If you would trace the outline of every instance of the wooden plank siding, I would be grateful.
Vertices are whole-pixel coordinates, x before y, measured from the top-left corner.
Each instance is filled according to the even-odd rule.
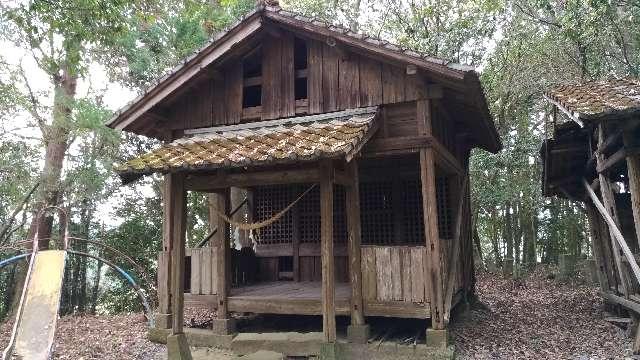
[[[425,247],[421,246],[362,246],[362,253],[361,264],[363,283],[363,298],[368,302],[392,302],[425,303],[430,301],[425,291],[426,287],[424,272],[426,257]]]
[[[215,248],[209,247],[205,247],[201,248],[187,249],[187,256],[190,256],[191,260],[190,277],[190,294],[195,295],[209,295],[216,294],[217,283],[216,281],[217,277],[216,274],[217,252]]]
[[[246,121],[258,121],[292,116],[306,113],[313,114],[335,111],[358,107],[397,103],[415,100],[424,83],[420,74],[407,75],[405,68],[388,64],[378,60],[331,46],[315,40],[307,39],[307,99],[303,101],[307,106],[296,106],[294,87],[295,76],[293,56],[294,52],[294,34],[285,31],[278,37],[270,36],[262,44],[262,93],[261,106],[243,109],[242,104],[243,82],[242,61],[235,59],[230,63],[218,65],[217,71],[212,71],[212,76],[201,84],[187,91],[178,98],[167,115],[170,130],[179,130],[233,124]],[[408,129],[402,129],[398,132],[405,133]],[[248,109],[252,116],[246,116]]]

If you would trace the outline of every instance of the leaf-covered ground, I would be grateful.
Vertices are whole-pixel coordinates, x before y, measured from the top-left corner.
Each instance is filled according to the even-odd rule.
[[[603,304],[594,285],[586,285],[581,280],[566,284],[546,277],[552,270],[541,268],[522,280],[505,279],[501,276],[485,273],[478,274],[477,295],[486,307],[476,306],[471,311],[454,322],[452,329],[459,359],[617,359],[630,358],[631,340],[625,336],[625,332],[603,320]],[[98,359],[103,360],[128,359],[147,360],[164,358],[165,346],[150,343],[146,338],[146,323],[140,314],[111,316],[67,316],[59,320],[55,349],[55,359]],[[200,359],[230,359],[231,355],[223,351],[198,349],[194,357]],[[0,326],[0,348],[4,349],[11,330],[11,323],[5,323]],[[207,319],[211,314],[191,312],[184,317],[194,325]]]
[[[603,320],[603,303],[594,285],[587,284],[580,278],[569,283],[560,282],[554,279],[548,279],[551,269],[541,267],[531,274],[521,280],[505,279],[499,275],[484,273],[477,274],[477,296],[488,309],[475,305],[473,310],[453,325],[453,331],[459,359],[616,359],[631,358],[631,341],[621,329]]]

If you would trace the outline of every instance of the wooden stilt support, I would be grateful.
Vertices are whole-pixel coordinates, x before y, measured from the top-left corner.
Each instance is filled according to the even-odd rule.
[[[335,298],[335,285],[333,246],[333,190],[334,168],[331,160],[324,160],[320,162],[320,172],[321,176],[320,185],[321,244],[322,296],[323,332],[324,341],[328,343],[336,342]]]

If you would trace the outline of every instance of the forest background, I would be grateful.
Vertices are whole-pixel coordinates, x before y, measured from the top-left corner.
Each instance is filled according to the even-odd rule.
[[[123,188],[111,166],[152,147],[155,141],[114,131],[103,126],[110,116],[213,35],[231,24],[255,6],[255,0],[1,0],[0,9],[0,229],[7,229],[0,237],[0,259],[15,254],[12,245],[37,231],[33,213],[47,204],[63,207],[69,215],[70,235],[102,242],[125,252],[150,273],[155,271],[155,259],[161,243],[161,177],[150,177]],[[473,217],[477,232],[473,238],[483,267],[498,268],[511,259],[522,272],[539,263],[555,263],[561,253],[590,256],[590,241],[582,206],[565,200],[541,196],[539,148],[548,131],[549,107],[541,94],[553,84],[640,75],[640,2],[633,0],[462,0],[281,0],[281,6],[383,38],[450,61],[477,66],[493,116],[505,148],[497,156],[476,150],[471,161]],[[62,313],[137,311],[134,292],[96,262],[82,258],[72,258],[67,263]],[[189,193],[188,243],[197,244],[208,231],[207,198]],[[11,309],[21,268],[16,265],[0,273],[0,319]],[[36,183],[40,184],[26,206],[14,219],[12,212]],[[56,233],[57,223],[45,220],[37,230],[43,238]],[[100,249],[81,244],[82,250],[100,256]]]

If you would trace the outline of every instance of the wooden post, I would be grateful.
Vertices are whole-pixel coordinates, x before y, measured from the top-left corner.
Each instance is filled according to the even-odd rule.
[[[350,179],[350,184],[346,188],[346,197],[348,232],[348,249],[350,278],[351,290],[351,325],[364,325],[362,283],[361,260],[361,228],[358,166],[356,160],[353,160],[347,164],[347,173]]]
[[[230,238],[229,225],[222,218],[218,216],[216,221],[218,230],[214,241],[214,245],[217,250],[216,274],[217,278],[217,287],[216,291],[218,299],[217,319],[228,319],[228,307],[227,300],[230,276],[228,269],[229,265]],[[225,191],[216,194],[216,207],[217,211],[228,214],[229,200],[229,192]]]
[[[158,313],[156,317],[156,327],[166,329],[170,328],[172,323],[171,314],[171,288],[172,284],[171,277],[171,261],[172,241],[171,230],[172,226],[171,209],[174,207],[172,202],[175,197],[172,195],[171,184],[172,179],[170,175],[166,175],[164,179],[163,188],[163,229],[162,251],[159,255],[158,270],[158,286],[159,306]]]
[[[171,272],[172,284],[171,288],[172,296],[172,335],[183,334],[183,328],[184,280],[185,256],[186,212],[186,193],[184,187],[184,174],[167,174],[164,180],[168,182],[167,190],[171,199],[169,212],[170,222],[167,227],[171,237],[172,250],[171,259]]]
[[[605,173],[599,173],[600,189],[602,197],[602,202],[606,211],[611,217],[618,228],[620,224],[614,197],[610,182]],[[620,252],[620,247],[616,239],[616,234],[611,226],[609,226],[610,237],[611,241],[613,255],[620,279],[623,292],[626,298],[628,298],[631,284],[628,274],[621,259]],[[602,147],[606,137],[604,124],[598,124],[598,148]],[[596,152],[596,158],[597,166],[599,167],[604,163],[605,159],[603,154],[599,152]]]
[[[443,284],[440,243],[438,227],[436,194],[435,175],[435,165],[434,150],[431,148],[424,148],[420,150],[420,169],[424,227],[425,229],[427,263],[425,267],[426,272],[425,277],[428,281],[428,287],[429,299],[431,307],[431,317],[433,329],[439,330],[445,328],[444,315]],[[432,131],[431,118],[431,104],[429,100],[417,100],[417,116],[420,132],[425,135],[431,135]]]
[[[335,304],[335,286],[333,240],[333,195],[334,169],[331,160],[324,160],[320,162],[320,172],[321,176],[320,185],[320,202],[321,224],[321,257],[322,279],[322,298],[323,330],[324,342],[330,343],[334,343],[336,339]]]
[[[631,199],[636,235],[636,240],[638,243],[638,247],[640,250],[640,153],[636,153],[629,151],[626,158],[629,183],[629,188]],[[623,135],[624,146],[629,149],[636,145],[633,140],[634,140],[633,133],[626,131]]]

